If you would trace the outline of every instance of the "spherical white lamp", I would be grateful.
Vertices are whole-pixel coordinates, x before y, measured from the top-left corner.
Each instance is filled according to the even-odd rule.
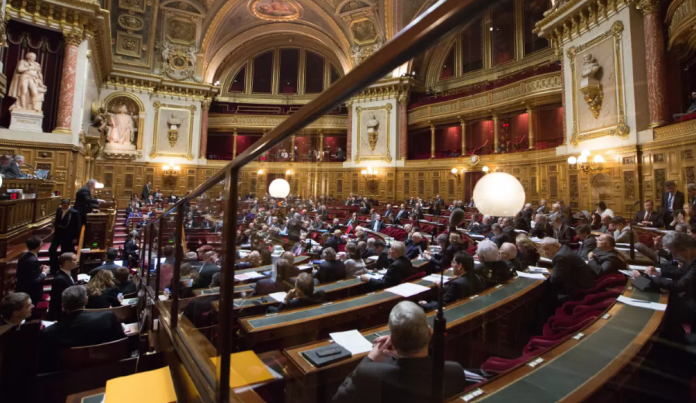
[[[485,166],[482,168],[482,171],[487,173],[488,171],[489,173],[489,167]]]
[[[583,150],[581,153],[581,155],[585,157],[589,157],[591,153],[589,150]]]
[[[277,198],[286,198],[290,192],[290,184],[284,179],[276,179],[269,185],[269,192],[272,197]]]
[[[457,168],[452,168],[451,171],[452,174],[457,174],[458,172]]]
[[[492,173],[482,177],[477,183],[473,193],[473,198],[476,202],[476,206],[481,213],[494,216],[514,216],[523,208],[525,201],[525,192],[523,187],[519,181],[511,175],[506,173]]]
[[[572,156],[568,158],[568,163],[572,165],[576,164],[577,162],[577,158],[573,156]]]
[[[587,156],[583,155],[582,155],[578,157],[577,160],[578,163],[587,163]]]
[[[604,163],[605,161],[605,159],[600,155],[596,155],[593,160],[596,163]]]

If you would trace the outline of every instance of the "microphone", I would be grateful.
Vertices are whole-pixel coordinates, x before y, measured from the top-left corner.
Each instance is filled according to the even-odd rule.
[[[455,208],[451,213],[449,220],[450,229],[450,233],[455,232],[457,227],[465,218],[465,212],[461,209],[459,208]]]

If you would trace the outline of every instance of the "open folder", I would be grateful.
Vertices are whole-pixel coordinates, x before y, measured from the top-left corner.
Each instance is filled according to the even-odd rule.
[[[177,402],[177,398],[171,376],[169,366],[155,370],[139,373],[132,375],[112,379],[106,382],[106,386],[105,403],[173,403]]]
[[[273,375],[253,351],[245,351],[243,352],[231,354],[230,361],[230,388],[234,388],[251,385],[269,380],[274,379]],[[211,359],[216,367],[219,365],[220,357],[213,357]]]

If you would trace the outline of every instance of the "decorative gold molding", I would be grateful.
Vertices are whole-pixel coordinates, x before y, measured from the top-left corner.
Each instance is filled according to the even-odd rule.
[[[355,110],[357,113],[356,118],[357,116],[357,152],[355,158],[355,163],[358,163],[362,161],[380,161],[391,162],[392,160],[390,149],[391,112],[393,108],[391,101],[385,105],[364,108],[359,106]],[[373,111],[376,110],[386,110],[387,119],[386,130],[386,144],[387,146],[386,155],[361,157],[360,153],[361,151],[361,117],[362,111]]]
[[[654,140],[656,141],[675,138],[687,136],[693,136],[696,131],[696,120],[692,120],[683,122],[667,126],[659,127],[654,129]]]
[[[145,132],[144,128],[145,124],[146,110],[144,105],[141,99],[137,96],[131,93],[127,92],[114,92],[106,97],[102,102],[102,105],[107,105],[115,98],[121,97],[125,97],[130,99],[134,101],[138,106],[139,110],[138,121],[138,135],[136,149],[140,152],[143,148],[143,139],[145,136]]]
[[[668,50],[670,50],[675,46],[682,46],[685,50],[677,53],[681,58],[685,59],[691,57],[696,51],[696,32],[693,28],[696,23],[696,0],[675,0],[669,6],[666,19],[668,26]]]
[[[580,45],[571,47],[567,51],[567,56],[569,60],[571,80],[571,90],[573,105],[572,111],[573,115],[573,124],[570,142],[572,146],[577,146],[581,141],[608,136],[614,136],[625,137],[630,133],[630,129],[626,123],[626,119],[624,105],[624,95],[622,53],[621,49],[622,43],[622,33],[624,29],[624,24],[620,21],[615,21],[609,30],[585,43]],[[595,46],[604,41],[613,38],[614,58],[614,65],[616,80],[617,116],[617,125],[587,132],[579,132],[578,111],[580,104],[578,97],[578,88],[576,80],[576,65],[575,61],[576,55],[586,50]]]
[[[155,125],[153,139],[152,149],[150,153],[151,158],[163,156],[174,157],[184,157],[189,160],[193,160],[193,148],[192,150],[194,133],[193,129],[194,125],[194,116],[197,109],[195,105],[184,106],[180,105],[164,104],[156,100],[153,104],[155,111]],[[189,111],[189,131],[188,135],[189,137],[188,146],[186,154],[179,154],[157,152],[158,133],[160,124],[159,125],[160,110],[161,108],[170,109],[176,109]]]
[[[209,130],[214,129],[233,129],[237,128],[270,129],[274,128],[287,119],[287,116],[265,115],[243,115],[239,114],[231,115],[225,115],[209,114],[208,125]],[[342,116],[324,115],[305,128],[312,130],[320,129],[327,130],[346,130],[347,126],[347,116]]]

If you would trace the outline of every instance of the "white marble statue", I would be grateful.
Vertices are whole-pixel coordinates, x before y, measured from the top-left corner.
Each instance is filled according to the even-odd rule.
[[[120,105],[118,114],[110,114],[108,129],[106,135],[107,144],[105,148],[107,149],[134,150],[135,130],[133,117],[129,114],[126,105]]]
[[[16,102],[9,108],[13,111],[19,111],[42,112],[42,106],[47,88],[44,84],[40,64],[36,62],[36,54],[30,52],[26,54],[25,59],[18,62],[8,93],[8,96],[16,98]]]
[[[378,132],[379,122],[373,113],[370,117],[366,122],[368,138],[368,142],[373,152],[376,147],[378,139]]]

